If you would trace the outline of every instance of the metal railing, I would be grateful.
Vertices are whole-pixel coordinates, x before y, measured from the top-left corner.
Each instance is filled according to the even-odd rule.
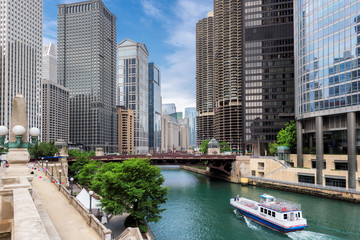
[[[303,187],[307,187],[321,190],[325,190],[341,192],[357,194],[360,194],[360,191],[358,191],[354,189],[345,188],[332,186],[327,186],[317,185],[309,183],[297,183],[285,181],[269,179],[268,178],[251,176],[245,176],[249,179],[260,180],[260,181],[276,183],[282,184],[299,186]]]

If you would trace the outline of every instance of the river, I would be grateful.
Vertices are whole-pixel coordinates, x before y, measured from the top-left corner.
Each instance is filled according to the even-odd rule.
[[[360,239],[360,204],[322,198],[254,186],[243,186],[179,169],[180,168],[162,168],[162,173],[165,178],[165,186],[169,187],[169,193],[167,202],[161,206],[167,210],[161,213],[162,219],[156,223],[149,224],[157,240],[198,240],[202,239],[206,240],[259,239],[309,239],[313,240],[322,239]],[[260,225],[244,217],[229,204],[229,199],[238,194],[243,197],[259,201],[259,194],[268,193],[273,196],[302,204],[303,216],[308,220],[308,227],[303,231],[284,234],[276,232]]]

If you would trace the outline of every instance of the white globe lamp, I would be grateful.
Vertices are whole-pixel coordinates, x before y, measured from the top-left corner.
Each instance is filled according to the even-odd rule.
[[[9,131],[7,127],[5,126],[0,126],[0,136],[4,136],[8,135]]]
[[[13,127],[12,131],[15,135],[16,136],[21,136],[25,134],[26,130],[23,126],[19,125],[15,125],[17,126]]]
[[[34,127],[30,129],[29,132],[30,136],[35,137],[36,137],[40,136],[40,132],[39,128]]]

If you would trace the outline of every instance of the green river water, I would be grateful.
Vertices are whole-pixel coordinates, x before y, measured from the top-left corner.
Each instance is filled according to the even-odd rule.
[[[169,189],[168,202],[162,206],[167,209],[162,214],[162,219],[157,223],[150,223],[151,228],[157,240],[177,240],[188,239],[195,240],[202,239],[206,240],[259,239],[309,239],[313,240],[322,239],[360,239],[360,204],[322,198],[253,186],[243,186],[212,178],[176,168],[162,168],[162,173],[166,179],[165,184]],[[308,227],[302,231],[285,234],[279,233],[262,226],[244,217],[229,204],[229,199],[238,194],[243,197],[259,201],[259,195],[264,193],[301,204],[303,213],[308,222]]]

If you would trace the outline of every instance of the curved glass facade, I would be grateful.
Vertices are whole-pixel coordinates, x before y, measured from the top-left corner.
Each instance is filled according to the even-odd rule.
[[[295,5],[295,80],[296,102],[296,118],[301,119],[305,118],[360,110],[360,8],[360,0],[296,0]]]

